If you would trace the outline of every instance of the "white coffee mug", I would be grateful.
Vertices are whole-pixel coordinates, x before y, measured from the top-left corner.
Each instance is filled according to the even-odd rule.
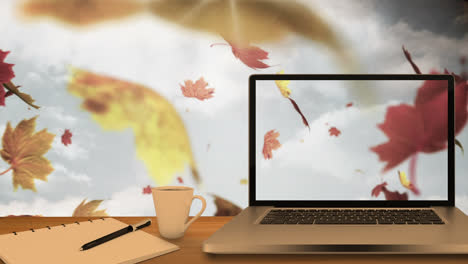
[[[180,186],[164,186],[152,188],[152,193],[157,219],[160,235],[169,239],[174,239],[182,237],[187,228],[198,218],[199,218],[206,208],[206,200],[201,196],[197,195],[193,196],[194,189],[190,187]],[[189,222],[188,218],[193,199],[199,199],[202,203],[202,208],[199,213],[194,216]]]

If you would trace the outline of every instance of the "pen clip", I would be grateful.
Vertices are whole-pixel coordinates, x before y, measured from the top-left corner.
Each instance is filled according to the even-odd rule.
[[[149,219],[147,219],[143,221],[135,224],[133,225],[131,225],[133,229],[132,231],[135,231],[142,228],[150,225],[151,224],[151,220]]]

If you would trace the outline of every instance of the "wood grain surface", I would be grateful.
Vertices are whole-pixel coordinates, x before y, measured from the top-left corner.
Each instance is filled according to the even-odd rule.
[[[230,220],[233,217],[201,217],[189,227],[184,237],[177,239],[168,241],[182,247],[178,251],[154,258],[140,263],[146,264],[155,263],[166,263],[170,264],[185,263],[189,264],[200,263],[297,263],[350,263],[369,264],[422,263],[426,264],[433,263],[441,263],[445,264],[452,263],[468,263],[468,255],[214,255],[203,253],[201,249],[203,241]],[[68,217],[4,217],[0,219],[0,234],[5,234],[15,231],[17,232],[46,227],[47,225],[52,226],[98,218]],[[114,217],[125,223],[134,224],[148,218],[152,218],[155,224],[142,230],[160,237],[157,226],[156,217]]]

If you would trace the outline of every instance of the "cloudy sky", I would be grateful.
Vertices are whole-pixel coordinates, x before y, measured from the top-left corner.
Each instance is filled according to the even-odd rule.
[[[343,68],[337,64],[330,52],[322,46],[293,34],[280,43],[262,43],[261,47],[271,53],[267,63],[278,66],[256,71],[247,67],[234,57],[229,47],[221,46],[210,48],[210,44],[223,41],[219,36],[188,30],[146,14],[139,14],[125,19],[80,29],[72,28],[48,19],[24,21],[17,17],[15,8],[18,1],[0,0],[0,49],[10,51],[6,61],[14,64],[15,82],[35,98],[41,110],[28,110],[24,103],[13,97],[7,98],[7,107],[0,109],[0,132],[8,121],[15,125],[21,120],[38,115],[37,129],[45,128],[59,136],[66,128],[73,132],[73,144],[65,148],[56,137],[51,150],[46,155],[55,169],[46,182],[36,181],[37,193],[27,190],[13,191],[11,174],[0,175],[0,215],[18,214],[71,215],[75,207],[84,199],[105,199],[101,206],[111,215],[155,215],[151,197],[142,193],[142,187],[155,184],[149,176],[142,161],[137,158],[132,131],[104,132],[79,106],[81,102],[66,91],[69,65],[145,85],[167,98],[179,112],[187,128],[204,187],[195,191],[207,197],[208,205],[204,215],[213,215],[216,209],[209,193],[214,193],[243,207],[248,205],[247,185],[241,185],[240,180],[248,177],[247,149],[247,80],[251,73],[275,73],[283,68],[288,73],[343,73]],[[412,52],[414,59],[424,73],[445,68],[460,73],[459,57],[468,55],[468,35],[465,30],[467,21],[461,1],[329,1],[302,1],[322,16],[339,35],[342,42],[359,63],[359,73],[414,73],[401,52],[402,45]],[[202,102],[182,97],[179,84],[188,79],[196,80],[202,75],[215,90],[214,98]],[[463,162],[466,157],[457,150],[457,202],[468,213],[468,162]],[[320,101],[303,103],[303,107],[336,103],[324,93]],[[188,170],[179,173],[186,185],[195,186]],[[466,128],[457,138],[464,144],[468,144],[468,131]],[[300,132],[290,131],[290,140],[301,136]],[[9,167],[5,162],[0,161],[0,171]],[[193,215],[200,207],[197,201],[192,210]],[[284,114],[292,112],[287,105]],[[360,116],[357,109],[353,109],[355,116]],[[338,109],[335,114],[337,119],[341,113]],[[175,179],[172,184],[179,185]]]
[[[292,90],[291,97],[295,98],[310,125],[310,131],[303,125],[299,115],[295,112],[289,101],[282,97],[273,81],[258,81],[256,106],[257,116],[257,148],[258,200],[272,200],[276,198],[284,200],[376,200],[371,197],[371,189],[386,180],[389,190],[397,190],[402,193],[408,191],[399,183],[398,170],[408,172],[408,160],[384,174],[380,173],[385,163],[379,162],[378,157],[370,148],[388,141],[387,137],[376,126],[384,121],[387,107],[403,104],[413,105],[417,89],[421,85],[421,81],[363,81],[359,82],[341,81],[291,81],[288,87]],[[447,151],[437,153],[420,155],[417,166],[417,183],[422,192],[421,196],[409,195],[409,199],[428,199],[433,196],[447,200]],[[281,133],[278,139],[282,145],[278,150],[273,151],[273,159],[265,160],[261,152],[264,134],[272,128]],[[373,92],[373,103],[362,104],[362,96],[357,95],[358,88],[366,94]],[[341,133],[336,137],[330,135],[328,130],[333,127],[339,129]],[[350,102],[354,104],[350,107],[345,106]],[[383,194],[377,199],[384,199]]]

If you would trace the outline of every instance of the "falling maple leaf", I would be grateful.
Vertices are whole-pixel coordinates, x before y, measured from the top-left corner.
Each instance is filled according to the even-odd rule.
[[[268,54],[269,53],[258,47],[246,44],[239,44],[241,43],[236,44],[227,40],[228,44],[224,43],[219,43],[211,44],[210,47],[217,45],[227,45],[231,46],[231,49],[234,56],[240,60],[247,66],[255,70],[262,69],[270,67],[270,66],[261,61],[268,59]]]
[[[388,171],[407,159],[410,158],[409,169],[410,180],[416,190],[416,163],[419,152],[432,153],[440,151],[446,148],[448,135],[447,127],[448,95],[447,81],[439,80],[426,80],[418,89],[414,105],[403,104],[388,107],[385,117],[384,123],[378,125],[379,129],[386,134],[389,139],[388,142],[372,147],[371,151],[375,152],[379,157],[380,161],[386,162],[383,172]],[[455,136],[463,129],[467,122],[467,94],[468,86],[466,80],[456,74],[452,73],[455,78]],[[409,52],[403,46],[403,52],[417,74],[422,73],[413,61]],[[440,73],[432,70],[431,74],[438,74]],[[446,69],[444,74],[450,74]]]
[[[290,83],[290,80],[275,80],[275,83],[280,91],[280,92],[284,98],[289,98],[291,91],[289,87],[288,87]],[[277,73],[278,74],[284,74],[284,70],[282,70]]]
[[[419,189],[416,188],[408,179],[405,172],[402,171],[398,171],[399,178],[402,185],[404,187],[413,192],[414,194],[419,195],[420,193]]]
[[[289,80],[275,80],[275,83],[280,91],[283,97],[287,98],[290,101],[294,108],[299,114],[300,115],[304,125],[310,130],[310,128],[307,120],[300,109],[296,102],[290,97],[291,93],[291,91],[288,86],[290,82]],[[276,74],[284,74],[284,73],[283,69],[281,71]]]
[[[240,183],[241,185],[245,185],[248,184],[248,179],[244,179],[246,178],[242,179],[241,178]]]
[[[350,102],[346,104],[347,109],[348,108],[353,106],[353,104],[354,103]]]
[[[265,134],[264,139],[263,155],[265,159],[271,159],[272,157],[272,151],[278,149],[281,145],[279,141],[276,139],[280,136],[279,132],[275,132],[275,130],[270,130]]]
[[[4,61],[6,57],[9,53],[9,51],[4,51],[0,50],[0,100],[0,104],[1,106],[5,106],[5,101],[6,93],[3,84],[6,83],[10,82],[15,76],[12,68],[15,64],[9,64],[4,62]]]
[[[393,191],[390,191],[386,188],[387,184],[386,182],[382,182],[384,183],[378,185],[373,188],[371,192],[371,196],[378,197],[382,191],[384,193],[386,200],[408,200],[408,195],[406,192],[402,194],[401,194],[397,191],[391,192]]]
[[[134,135],[137,156],[143,161],[148,170],[150,176],[157,184],[162,186],[170,183],[177,173],[185,169],[186,164],[190,166],[194,180],[197,184],[201,182],[191,148],[188,133],[180,116],[172,105],[163,97],[154,90],[141,85],[93,73],[72,67],[71,77],[67,90],[72,94],[83,99],[82,108],[91,113],[92,119],[98,123],[104,131],[122,131],[128,128],[132,129]]]
[[[72,215],[72,217],[94,217],[99,216],[97,217],[107,216],[106,209],[97,211],[96,210],[99,206],[103,200],[93,200],[86,203],[86,199],[85,199],[77,206]]]
[[[194,84],[192,80],[185,80],[184,85],[180,85],[182,92],[185,97],[190,97],[195,98],[202,101],[206,99],[212,98],[215,89],[213,88],[206,88],[208,84],[201,76]]]
[[[183,180],[180,176],[178,177],[177,178],[178,183],[182,184],[185,182]]]
[[[5,96],[6,97],[7,97],[14,94],[27,104],[37,109],[41,108],[33,103],[35,100],[28,94],[20,92],[18,88],[20,88],[20,86],[17,86],[15,85],[10,81],[11,82],[3,83],[3,87],[7,89],[8,91]]]
[[[143,188],[143,192],[141,193],[146,194],[152,194],[152,190],[150,189],[153,188],[149,185],[147,185],[147,186]]]
[[[329,130],[330,137],[331,136],[333,136],[338,137],[341,133],[342,132],[335,127],[331,127]]]
[[[455,141],[455,145],[459,147],[461,149],[463,156],[464,154],[464,148],[460,141],[457,139],[453,140]]]
[[[413,68],[413,69],[417,74],[421,74],[421,72],[419,68],[413,61],[411,55],[408,50],[407,51],[403,45],[402,48],[402,49],[406,58]]]
[[[67,146],[72,143],[71,137],[72,139],[72,134],[69,129],[65,129],[64,133],[61,137],[61,142],[62,140],[63,145]]]
[[[224,199],[216,195],[212,194],[211,195],[216,199],[214,200],[217,210],[215,213],[215,216],[235,216],[241,212],[242,210],[240,207],[227,200]]]
[[[34,134],[36,123],[36,116],[28,120],[22,120],[14,130],[11,126],[9,121],[2,137],[2,150],[0,150],[0,154],[3,160],[11,165],[6,171],[0,173],[1,176],[12,169],[14,192],[20,186],[24,189],[29,189],[36,192],[34,179],[38,179],[43,181],[47,181],[47,176],[54,170],[49,161],[43,155],[47,153],[50,148],[55,135],[47,132],[47,128],[35,133]]]

